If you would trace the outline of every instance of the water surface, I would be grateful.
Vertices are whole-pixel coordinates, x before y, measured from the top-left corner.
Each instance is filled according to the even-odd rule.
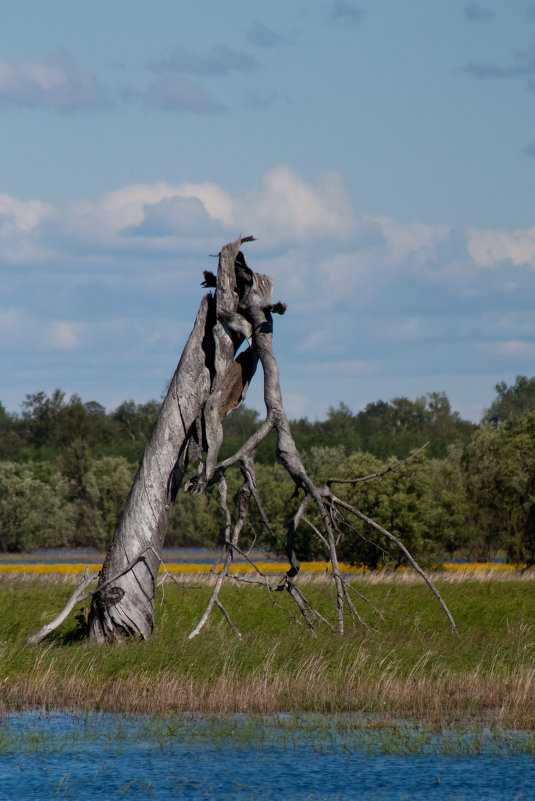
[[[230,799],[332,801],[400,801],[404,799],[447,801],[521,801],[534,798],[535,777],[534,742],[531,734],[495,733],[475,728],[437,733],[407,724],[384,728],[348,718],[326,717],[200,717],[172,716],[163,718],[26,712],[3,716],[0,731],[0,799],[48,799],[67,798],[91,801],[114,799]]]

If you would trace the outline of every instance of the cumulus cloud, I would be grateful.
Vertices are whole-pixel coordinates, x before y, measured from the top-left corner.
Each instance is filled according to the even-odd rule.
[[[535,228],[509,232],[502,230],[480,230],[470,229],[468,241],[468,251],[476,263],[483,267],[496,267],[505,262],[516,266],[523,265],[535,270]]]
[[[112,103],[108,92],[94,76],[80,71],[72,58],[67,53],[62,53],[42,63],[32,62],[22,62],[14,65],[0,58],[0,106],[21,106],[33,108],[43,108],[61,111],[100,110],[110,108]]]
[[[259,64],[254,57],[246,53],[234,50],[224,45],[213,46],[206,54],[195,53],[187,50],[182,46],[178,46],[172,49],[158,60],[149,62],[149,68],[157,72],[162,71],[200,75],[227,75],[232,72],[250,73],[259,70]]]
[[[134,374],[159,390],[172,372],[201,296],[201,270],[215,266],[208,256],[240,233],[259,237],[246,251],[252,267],[275,277],[275,299],[289,303],[289,313],[276,324],[284,387],[292,394],[310,396],[312,405],[301,408],[308,415],[342,399],[351,403],[350,390],[372,401],[379,396],[378,379],[388,371],[399,378],[398,394],[407,394],[408,376],[424,376],[417,392],[447,389],[447,384],[430,385],[429,376],[487,372],[489,389],[501,377],[508,380],[534,355],[535,341],[532,301],[535,290],[535,230],[456,230],[446,226],[401,223],[386,217],[371,217],[358,213],[339,173],[327,172],[306,180],[285,165],[268,171],[261,182],[242,192],[228,192],[215,183],[165,182],[125,185],[92,200],[81,199],[62,208],[0,194],[0,346],[3,374],[11,376],[13,352],[36,373],[21,385],[19,395],[42,388],[34,383],[45,362],[69,364],[73,374],[102,375],[106,369],[112,385]],[[51,378],[45,386],[66,386],[59,378]],[[106,402],[106,395],[90,389],[90,395]],[[149,387],[145,398],[159,394]]]
[[[335,172],[322,172],[314,182],[306,182],[288,167],[282,166],[267,172],[260,185],[240,195],[232,196],[213,183],[185,182],[176,186],[161,181],[155,184],[127,186],[105,195],[95,202],[80,201],[72,204],[61,213],[62,226],[78,239],[123,248],[124,238],[129,235],[162,237],[201,234],[209,228],[234,236],[240,231],[244,234],[255,233],[269,248],[280,247],[285,243],[325,240],[347,240],[352,236],[366,236],[367,225],[357,217],[341,176]],[[176,247],[176,242],[169,242],[170,247]]]
[[[215,228],[220,231],[222,227],[211,218],[206,208],[200,199],[176,195],[172,197],[167,197],[154,204],[147,204],[144,209],[142,222],[138,225],[122,230],[125,236],[131,234],[138,236],[158,237],[202,235]]]
[[[11,262],[22,262],[30,260],[39,260],[46,257],[49,253],[43,247],[39,240],[40,227],[43,222],[53,217],[55,212],[52,206],[37,200],[22,201],[5,193],[0,193],[0,253]]]
[[[313,180],[306,180],[285,165],[269,170],[259,184],[234,195],[212,182],[131,184],[111,191],[94,200],[78,200],[58,209],[37,200],[23,201],[0,193],[0,257],[5,263],[44,262],[53,256],[55,264],[72,263],[73,256],[118,258],[127,252],[159,255],[194,251],[201,241],[229,241],[239,233],[259,237],[255,249],[294,301],[326,309],[350,296],[352,305],[363,308],[379,288],[397,280],[416,291],[416,282],[424,280],[430,285],[462,288],[467,294],[482,269],[494,275],[489,284],[513,293],[535,270],[535,228],[514,231],[473,229],[455,230],[443,225],[403,224],[390,218],[365,216],[356,211],[340,173],[332,171],[321,173]]]
[[[354,233],[357,219],[345,185],[339,173],[335,171],[326,171],[313,183],[306,182],[287,166],[281,166],[268,171],[264,176],[261,186],[250,191],[234,202],[234,219],[240,220],[247,230],[261,232],[262,237],[272,242],[315,240],[327,237],[344,238]]]
[[[30,261],[56,254],[61,262],[61,253],[84,252],[124,252],[125,248],[170,252],[204,236],[232,237],[254,233],[260,240],[256,248],[271,260],[271,268],[282,275],[289,290],[296,295],[303,291],[311,276],[307,253],[315,250],[315,262],[328,282],[321,299],[327,302],[334,287],[358,288],[360,298],[383,277],[404,269],[407,276],[426,276],[426,281],[462,284],[476,270],[490,268],[496,269],[509,265],[535,269],[535,228],[514,231],[470,229],[461,232],[442,225],[402,224],[390,218],[363,216],[356,211],[340,173],[328,170],[309,182],[285,165],[268,170],[259,184],[233,196],[213,182],[173,184],[163,181],[150,184],[131,184],[107,193],[93,201],[79,200],[59,209],[36,200],[24,202],[0,193],[0,256],[7,261]]]

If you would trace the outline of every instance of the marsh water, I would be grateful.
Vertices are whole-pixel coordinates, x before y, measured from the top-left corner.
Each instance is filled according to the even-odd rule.
[[[114,799],[232,799],[279,800],[400,801],[404,799],[455,801],[523,800],[533,798],[535,783],[534,736],[525,733],[491,732],[479,727],[438,731],[406,723],[387,726],[340,716],[200,717],[177,715],[160,718],[26,712],[2,716],[0,732],[0,797],[3,801],[60,798],[96,801]]]

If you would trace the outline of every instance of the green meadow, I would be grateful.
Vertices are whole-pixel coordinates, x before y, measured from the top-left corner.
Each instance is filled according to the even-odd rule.
[[[340,636],[321,623],[314,633],[305,628],[287,593],[268,594],[262,587],[228,585],[223,590],[220,598],[242,637],[233,632],[216,608],[202,633],[191,641],[187,637],[201,615],[211,590],[206,576],[183,576],[158,588],[155,629],[150,641],[95,645],[85,640],[84,623],[88,600],[39,646],[27,646],[28,637],[58,614],[73,590],[73,578],[8,573],[0,576],[0,709],[4,711],[30,708],[164,714],[178,711],[200,713],[358,713],[386,726],[399,719],[418,719],[434,726],[474,722],[515,729],[535,729],[535,577],[530,573],[438,573],[433,576],[459,627],[455,634],[428,588],[408,572],[352,577],[354,599],[367,626],[359,625]],[[326,577],[302,579],[301,590],[321,612],[332,619],[332,587]]]

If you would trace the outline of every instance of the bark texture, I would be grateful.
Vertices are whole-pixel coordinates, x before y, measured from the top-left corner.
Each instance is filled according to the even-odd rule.
[[[191,333],[171,382],[156,425],[135,478],[99,577],[99,584],[92,602],[89,619],[89,637],[98,641],[129,636],[148,638],[153,630],[155,590],[163,545],[175,499],[189,461],[198,459],[204,449],[208,448],[208,459],[191,490],[202,491],[213,475],[221,438],[221,418],[242,400],[253,372],[254,361],[249,353],[249,363],[243,366],[244,356],[235,362],[234,356],[244,339],[245,334],[233,318],[240,302],[239,290],[244,293],[251,273],[240,250],[241,238],[221,249],[216,284],[216,300],[209,294],[203,298]]]

